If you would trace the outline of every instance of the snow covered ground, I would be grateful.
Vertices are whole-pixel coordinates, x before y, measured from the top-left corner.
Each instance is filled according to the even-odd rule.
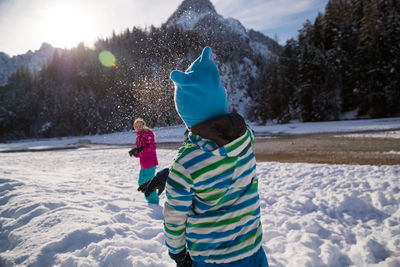
[[[142,194],[136,191],[139,168],[137,159],[130,158],[125,147],[111,148],[95,146],[81,149],[34,152],[0,153],[0,266],[175,266],[168,256],[164,243],[161,207],[147,204]],[[263,244],[271,266],[400,266],[400,166],[370,166],[259,162],[257,167],[260,183],[261,210],[264,235]],[[290,126],[270,126],[268,132],[291,130],[308,132],[323,131],[338,132],[337,128],[350,132],[369,129],[399,129],[400,119],[362,121],[365,126],[359,126],[355,123],[340,126],[328,123],[324,126],[297,124]],[[120,139],[124,133],[106,136],[70,138],[1,144],[0,149],[7,150],[44,146],[63,147],[84,138],[95,142],[102,139],[117,144],[132,142],[132,133]],[[159,169],[169,166],[176,151],[158,149]],[[169,141],[179,136],[173,132],[183,131],[183,127],[158,130],[157,139]],[[161,195],[161,206],[165,200],[165,194]]]
[[[400,139],[400,131],[385,131],[387,132],[379,133],[372,133],[354,134],[338,135],[334,137],[338,137],[357,138],[393,138]]]

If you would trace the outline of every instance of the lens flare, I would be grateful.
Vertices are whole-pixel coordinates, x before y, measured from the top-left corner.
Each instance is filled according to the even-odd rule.
[[[109,51],[105,50],[105,51],[100,52],[99,56],[99,60],[104,66],[109,67],[115,67],[116,65],[116,60],[114,55]]]
[[[85,47],[93,51],[97,50],[96,49],[95,45],[91,42],[85,42]]]

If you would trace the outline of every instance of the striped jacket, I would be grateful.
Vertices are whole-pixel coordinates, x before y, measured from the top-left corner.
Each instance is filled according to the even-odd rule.
[[[258,181],[256,175],[256,161],[251,147],[254,140],[254,133],[248,126],[245,134],[231,142],[219,148],[212,142],[192,133],[189,134],[188,141],[183,144],[171,168],[166,187],[167,200],[164,207],[164,229],[167,246],[171,254],[176,254],[182,251],[186,246],[192,258],[197,262],[226,263],[238,260],[252,255],[258,251],[261,245],[262,235],[258,189]]]

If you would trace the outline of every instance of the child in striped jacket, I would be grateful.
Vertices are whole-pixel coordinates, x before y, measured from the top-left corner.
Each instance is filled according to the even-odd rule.
[[[247,266],[269,266],[262,246],[262,231],[258,190],[258,180],[256,174],[256,163],[252,147],[254,140],[254,133],[245,123],[240,115],[228,112],[228,103],[225,90],[221,84],[219,72],[214,62],[210,58],[212,48],[206,47],[199,58],[184,72],[174,71],[170,75],[175,85],[175,103],[177,111],[187,126],[189,134],[175,158],[166,181],[166,190],[167,200],[164,207],[164,231],[169,254],[176,262],[178,266]],[[162,188],[164,182],[159,182]]]

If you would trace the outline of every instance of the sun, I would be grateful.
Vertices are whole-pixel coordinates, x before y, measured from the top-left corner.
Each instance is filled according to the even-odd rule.
[[[65,48],[70,48],[77,45],[78,43],[83,41],[88,42],[92,41],[94,37],[93,35],[94,31],[94,21],[90,14],[89,10],[85,10],[81,7],[62,5],[48,7],[45,11],[43,16],[41,19],[41,29],[42,35],[45,41],[56,47]]]

